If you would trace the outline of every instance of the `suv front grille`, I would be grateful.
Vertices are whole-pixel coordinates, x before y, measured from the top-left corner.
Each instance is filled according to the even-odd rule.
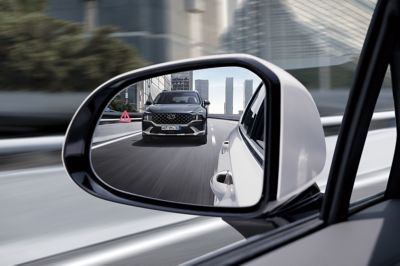
[[[193,120],[195,120],[195,115],[184,113],[153,113],[152,116],[152,121],[157,124],[187,124],[191,122]]]

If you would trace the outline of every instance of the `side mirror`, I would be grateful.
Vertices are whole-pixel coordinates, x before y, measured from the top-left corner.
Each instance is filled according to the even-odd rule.
[[[234,54],[190,59],[152,66],[132,71],[118,76],[104,83],[88,97],[77,111],[68,129],[63,150],[63,162],[69,174],[76,184],[89,193],[105,200],[147,208],[198,215],[244,218],[261,217],[283,205],[314,184],[325,163],[325,138],[319,114],[312,97],[302,84],[285,71],[270,63],[250,55]],[[114,99],[122,94],[143,95],[143,85],[150,79],[157,79],[164,89],[148,88],[152,98],[158,97],[158,104],[149,106],[140,118],[134,118],[126,122],[102,123],[102,116]],[[243,81],[252,79],[255,86],[250,101],[245,105],[243,99]],[[135,101],[127,103],[140,109],[149,102],[141,103],[141,97],[130,97]],[[208,105],[209,101],[200,102],[198,95],[213,102],[208,111],[203,105]]]
[[[203,104],[204,102],[204,106],[206,106],[210,105],[210,101],[208,100],[204,100]]]
[[[149,106],[153,104],[153,102],[149,100],[148,99],[145,103],[146,106]]]

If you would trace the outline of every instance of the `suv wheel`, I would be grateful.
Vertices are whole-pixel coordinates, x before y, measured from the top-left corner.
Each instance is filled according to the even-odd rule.
[[[206,144],[207,142],[207,135],[206,134],[198,137],[200,138],[198,140],[200,144]]]

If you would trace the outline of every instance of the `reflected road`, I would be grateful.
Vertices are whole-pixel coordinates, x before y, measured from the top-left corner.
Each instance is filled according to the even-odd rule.
[[[227,138],[230,132],[234,129],[238,122],[218,119],[208,119],[208,139],[207,144],[201,145],[192,139],[175,137],[171,138],[160,138],[150,143],[144,143],[140,131],[127,138],[123,137],[112,141],[108,144],[93,145],[92,158],[93,167],[99,176],[107,183],[116,188],[136,194],[173,201],[205,205],[213,205],[213,194],[210,187],[210,179],[217,167],[219,151],[223,141]]]

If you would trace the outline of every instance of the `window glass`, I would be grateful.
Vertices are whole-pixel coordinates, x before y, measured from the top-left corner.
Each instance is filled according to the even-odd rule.
[[[391,88],[391,79],[389,71],[386,76],[374,110],[374,116],[370,124],[368,134],[363,149],[351,198],[351,202],[355,202],[384,191],[387,183],[391,167],[397,137],[393,98]],[[319,175],[317,182],[323,193],[325,189],[337,140],[337,132],[340,126],[341,116],[336,117],[330,117],[337,121],[337,126],[326,125],[324,128],[326,136],[326,162],[323,170]]]
[[[376,194],[385,191],[391,168],[397,138],[396,125],[394,111],[387,111],[385,112],[375,112],[375,116],[371,122],[359,165],[355,182],[352,193],[351,202],[355,202]],[[390,73],[388,73],[379,96],[379,100],[377,106],[375,107],[375,111],[383,106],[389,110],[394,110],[394,105],[392,93],[390,86]]]
[[[194,93],[186,92],[181,92],[179,93],[162,93],[158,96],[156,98],[155,103],[158,104],[198,104],[199,102],[198,96]]]
[[[247,134],[251,136],[253,128],[255,122],[257,118],[262,112],[260,112],[260,108],[262,105],[265,99],[265,86],[263,85],[257,90],[256,94],[252,100],[251,104],[247,108],[244,115],[242,120],[242,124]]]
[[[315,1],[293,0],[214,0],[194,1],[174,0],[154,1],[132,0],[117,1],[113,0],[84,0],[6,1],[2,4],[0,19],[1,58],[0,95],[1,138],[41,137],[48,142],[54,134],[62,138],[74,113],[82,101],[100,84],[119,74],[152,64],[216,54],[244,53],[260,57],[282,68],[297,78],[310,91],[322,117],[339,115],[334,126],[324,124],[325,132],[330,129],[327,139],[327,163],[317,182],[323,192],[325,186],[340,124],[360,53],[377,0],[321,0]],[[4,173],[4,197],[14,198],[22,190],[26,196],[2,205],[0,211],[10,213],[0,218],[0,228],[12,228],[4,238],[8,255],[4,264],[19,264],[37,259],[32,253],[45,257],[53,254],[45,247],[52,241],[25,241],[23,245],[12,245],[22,239],[41,239],[44,234],[51,240],[62,232],[69,231],[69,238],[61,239],[58,246],[69,248],[57,252],[72,250],[81,246],[88,246],[127,234],[132,234],[162,226],[157,221],[165,221],[165,228],[176,222],[193,217],[136,208],[129,208],[92,199],[68,184],[59,188],[68,178],[63,171],[51,172],[51,182],[44,186],[40,183],[48,171],[27,171],[28,168],[62,169],[60,150],[48,152],[41,149],[33,152],[2,155],[0,162],[0,172],[13,171],[13,176]],[[221,220],[198,220],[198,225],[208,229],[199,236],[189,234],[179,243],[132,253],[131,261],[143,261],[149,265],[159,265],[161,256],[164,264],[179,264],[244,238]],[[385,128],[375,128],[371,123],[371,140],[367,138],[356,186],[364,188],[353,193],[358,200],[370,192],[365,172],[366,167],[377,173],[388,165],[391,149],[385,150],[386,142],[372,150],[371,145],[378,144],[377,132]],[[196,79],[187,72],[175,77],[173,85],[167,80],[151,80],[138,94],[123,93],[118,100],[120,106],[132,106],[133,117],[140,117],[141,108],[153,90],[163,90],[166,85],[196,90]],[[231,104],[230,113],[221,108],[218,114],[237,119],[252,96],[257,85],[240,79],[242,87],[229,94],[240,95],[241,99]],[[251,131],[261,100],[243,118],[243,128]],[[375,111],[388,111],[393,107],[381,94]],[[226,82],[216,85],[224,101],[229,102]],[[139,216],[140,223],[127,226],[131,231],[114,230],[119,226],[137,221]],[[96,241],[86,237],[83,243],[81,232],[97,234]],[[109,118],[119,120],[115,110],[109,109]],[[51,196],[58,190],[63,191],[63,197]],[[92,228],[104,228],[103,232],[92,232]],[[78,212],[76,206],[85,206],[85,211]],[[51,201],[43,199],[42,195],[50,195]],[[218,128],[214,127],[215,136],[218,141]],[[54,213],[71,214],[68,218]],[[32,250],[23,254],[19,250]],[[201,94],[203,99],[208,99],[206,94]],[[185,161],[179,161],[179,165],[185,165]],[[392,140],[396,136],[387,134]],[[390,82],[385,82],[390,89]]]

